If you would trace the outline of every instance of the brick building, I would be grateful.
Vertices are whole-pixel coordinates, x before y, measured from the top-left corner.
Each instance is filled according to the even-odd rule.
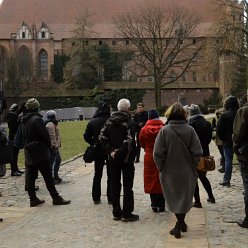
[[[113,18],[127,10],[135,9],[152,3],[164,7],[174,5],[178,5],[200,17],[200,23],[197,29],[197,33],[194,38],[194,42],[207,36],[210,27],[214,20],[217,6],[215,0],[156,0],[152,1],[140,0],[127,0],[123,1],[111,0],[20,0],[4,0],[0,6],[0,71],[4,79],[6,57],[11,56],[14,50],[18,58],[18,62],[20,66],[20,74],[24,82],[32,82],[30,87],[42,88],[54,86],[52,75],[52,69],[55,54],[66,54],[67,50],[73,45],[70,39],[72,36],[72,31],[75,27],[75,20],[86,10],[94,14],[94,37],[90,38],[87,42],[91,44],[101,45],[105,43],[110,46],[121,46],[124,48],[130,45],[125,39],[121,39],[116,34]],[[212,95],[213,91],[221,90],[221,94],[223,95],[229,92],[230,84],[224,84],[226,78],[220,75],[216,75],[212,73],[205,75],[198,67],[178,81],[165,87],[162,91],[162,104],[170,104],[178,100],[183,96],[187,103],[193,102],[197,103],[201,103],[204,98],[208,98]],[[154,106],[152,83],[148,79],[141,82],[119,83],[103,83],[105,91],[114,88],[144,88],[147,92],[144,99],[148,106]]]

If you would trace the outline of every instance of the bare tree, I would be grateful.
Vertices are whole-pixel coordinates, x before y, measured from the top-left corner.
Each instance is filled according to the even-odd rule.
[[[88,44],[89,40],[94,37],[95,33],[93,29],[93,22],[92,20],[93,14],[86,10],[82,15],[82,16],[76,19],[75,26],[74,30],[72,31],[73,37],[70,41],[72,45],[69,52],[70,60],[66,64],[66,69],[67,79],[69,80],[70,84],[79,88],[93,88],[98,81],[98,64],[96,52],[94,48]]]
[[[197,64],[202,46],[200,42],[196,44],[192,41],[199,22],[198,18],[185,10],[175,7],[168,9],[163,9],[159,7],[152,7],[150,8],[141,8],[140,10],[127,12],[115,19],[116,27],[120,36],[130,41],[134,48],[134,52],[131,61],[137,68],[133,71],[137,76],[142,77],[152,76],[154,78],[156,107],[161,107],[161,90],[164,86],[176,81],[191,67],[197,65]]]
[[[210,39],[209,46],[211,52],[209,58],[216,62],[219,61],[219,56],[225,56],[229,57],[230,62],[229,66],[231,70],[228,70],[230,79],[234,81],[237,74],[242,75],[240,79],[247,83],[242,87],[247,88],[248,80],[247,73],[240,72],[240,68],[244,68],[248,72],[248,25],[247,20],[248,16],[248,1],[244,0],[240,1],[236,0],[216,0],[220,6],[217,11],[217,15],[218,17],[211,30],[210,36],[215,38]]]

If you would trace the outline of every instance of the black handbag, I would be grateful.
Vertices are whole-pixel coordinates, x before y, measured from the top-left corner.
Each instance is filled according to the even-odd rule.
[[[4,146],[0,148],[0,164],[5,164],[9,163],[13,161],[13,144],[14,143],[10,142]]]
[[[86,163],[91,163],[95,160],[96,154],[96,150],[94,146],[88,146],[85,151],[84,156],[83,154],[83,159],[85,162]]]

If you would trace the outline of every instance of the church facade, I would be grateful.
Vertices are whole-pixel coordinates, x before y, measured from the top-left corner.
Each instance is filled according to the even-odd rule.
[[[2,78],[2,86],[4,89],[4,79],[6,75],[7,58],[15,55],[18,61],[20,77],[24,84],[28,84],[31,87],[40,88],[53,87],[55,84],[53,78],[54,55],[59,54],[66,54],[73,44],[71,40],[75,26],[76,18],[80,17],[85,10],[87,10],[94,14],[94,35],[87,41],[87,45],[92,44],[100,46],[105,43],[114,48],[118,47],[127,48],[131,45],[129,41],[121,38],[116,34],[114,18],[128,10],[143,7],[151,2],[144,0],[128,0],[124,1],[108,0],[45,0],[41,1],[37,0],[4,0],[0,6],[0,78]],[[227,82],[225,77],[211,73],[205,74],[197,68],[183,76],[181,80],[165,87],[162,91],[162,99],[164,104],[169,104],[177,101],[181,97],[187,98],[196,103],[201,103],[204,98],[209,98],[213,92],[221,90],[222,96],[229,92],[230,86]],[[185,1],[175,0],[156,0],[153,2],[164,7],[177,4],[181,7],[188,9],[200,16],[201,21],[199,25],[197,37],[194,37],[194,42],[198,43],[198,39],[202,39],[208,35],[208,30],[211,26],[214,20],[214,11],[216,8],[216,0],[189,0]],[[152,78],[146,78],[145,80],[137,82],[120,83],[103,83],[104,90],[111,90],[112,87],[119,88],[143,88],[147,90],[144,100],[150,106],[154,106],[154,101],[152,95]],[[128,77],[128,72],[125,70],[125,77]]]

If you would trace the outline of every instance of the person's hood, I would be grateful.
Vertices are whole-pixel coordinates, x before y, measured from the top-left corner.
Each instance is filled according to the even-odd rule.
[[[54,118],[50,119],[47,119],[45,122],[46,125],[47,123],[51,122],[55,125],[58,125],[58,120],[57,120]]]
[[[109,118],[110,116],[110,107],[109,103],[104,101],[100,101],[98,105],[98,107],[93,117],[94,118],[100,117],[104,117]]]
[[[229,110],[230,109],[234,110],[239,108],[239,104],[238,99],[234,96],[230,96],[226,98],[224,105],[225,110]]]
[[[160,130],[164,125],[164,123],[159,119],[150,119],[152,120],[148,120],[145,125],[146,129],[146,131],[152,135],[156,136]]]
[[[131,115],[127,112],[123,111],[118,111],[114,113],[113,113],[111,117],[109,118],[109,122],[110,121],[117,124],[125,122],[128,122],[129,119],[131,119]]]
[[[24,114],[21,118],[21,122],[25,124],[32,116],[37,116],[42,118],[42,115],[36,112],[37,113],[32,113],[28,112]]]

